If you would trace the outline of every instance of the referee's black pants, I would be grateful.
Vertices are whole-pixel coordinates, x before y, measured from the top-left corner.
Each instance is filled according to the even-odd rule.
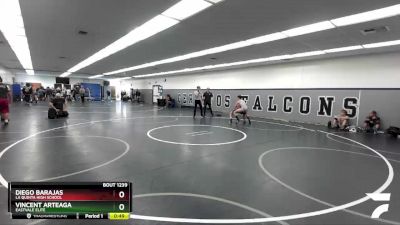
[[[210,112],[212,116],[214,116],[213,113],[211,105],[211,102],[205,102],[204,105],[204,111],[203,115],[205,116],[206,115],[207,105],[209,108]]]
[[[193,114],[194,118],[196,116],[197,106],[198,104],[200,109],[201,115],[202,117],[203,115],[203,110],[201,102],[201,100],[195,100],[194,115]]]

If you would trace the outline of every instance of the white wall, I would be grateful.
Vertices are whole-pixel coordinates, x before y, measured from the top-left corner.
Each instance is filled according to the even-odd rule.
[[[15,82],[19,83],[24,82],[41,83],[43,87],[54,87],[55,81],[55,76],[51,76],[33,75],[33,76],[17,74],[16,77]],[[71,77],[70,80],[70,84],[74,84],[83,82],[90,83],[97,83],[101,84],[104,82],[101,80],[95,79],[91,79],[75,78]]]
[[[260,89],[301,88],[400,88],[400,53],[389,53],[387,54],[380,54],[356,56],[322,60],[299,62],[239,69],[226,70],[178,76],[149,79],[137,79],[133,81],[134,88],[145,89],[151,89],[153,84],[158,84],[162,85],[164,89],[194,89],[198,84],[203,88],[209,87],[212,89]]]
[[[14,83],[13,82],[12,78],[16,76],[10,71],[1,66],[0,67],[0,75],[2,78],[4,83],[10,84]]]

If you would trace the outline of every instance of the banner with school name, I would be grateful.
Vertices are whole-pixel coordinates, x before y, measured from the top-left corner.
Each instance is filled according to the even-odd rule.
[[[210,90],[213,94],[212,103],[213,110],[227,113],[232,110],[239,94],[247,104],[249,114],[256,117],[260,117],[315,124],[326,124],[329,119],[338,114],[341,109],[345,109],[348,113],[351,119],[351,124],[361,126],[366,117],[371,110],[376,110],[381,117],[384,126],[395,125],[400,125],[400,89],[329,89],[297,89],[267,90],[264,89],[260,90]],[[178,106],[194,106],[194,89],[165,89],[164,93],[169,94],[175,99]]]

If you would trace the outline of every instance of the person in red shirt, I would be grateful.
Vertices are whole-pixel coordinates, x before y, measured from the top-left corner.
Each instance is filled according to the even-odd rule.
[[[7,85],[2,83],[4,82],[0,76],[0,106],[1,120],[4,121],[4,125],[8,125],[9,121],[9,105],[11,102],[11,93]]]

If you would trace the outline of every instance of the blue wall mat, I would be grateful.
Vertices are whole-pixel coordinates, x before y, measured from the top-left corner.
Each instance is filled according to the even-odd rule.
[[[85,89],[89,88],[90,90],[91,97],[96,101],[100,101],[101,99],[101,86],[100,84],[88,83],[81,83],[81,86],[84,86]]]
[[[13,100],[14,98],[17,102],[21,97],[21,85],[19,84],[12,84],[12,92]]]

